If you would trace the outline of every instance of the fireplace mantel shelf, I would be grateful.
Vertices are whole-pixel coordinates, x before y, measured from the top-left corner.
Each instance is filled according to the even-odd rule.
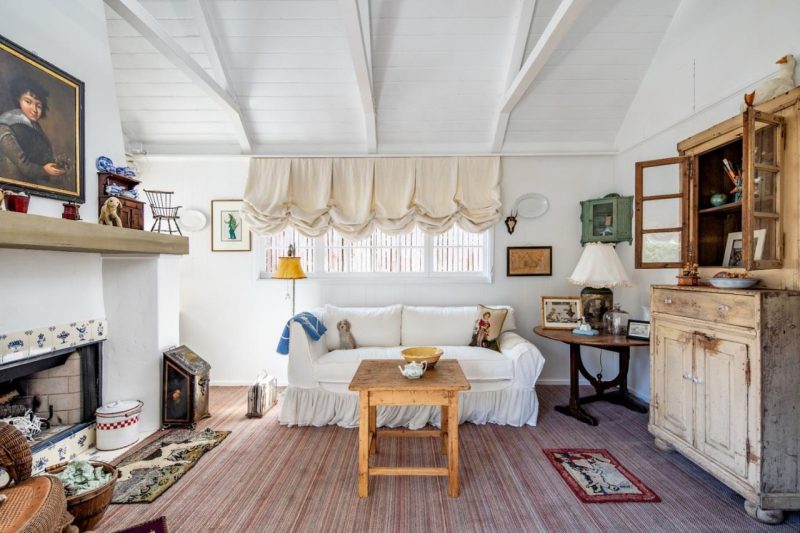
[[[157,254],[185,255],[189,253],[189,245],[188,238],[131,229],[101,225],[93,223],[4,211],[0,211],[0,248],[6,248],[76,252],[106,253]]]

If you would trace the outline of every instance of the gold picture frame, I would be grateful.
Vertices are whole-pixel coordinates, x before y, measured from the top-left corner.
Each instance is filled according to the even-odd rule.
[[[85,203],[84,118],[84,83],[29,51],[0,36],[0,188],[26,192],[33,195],[79,203]]]

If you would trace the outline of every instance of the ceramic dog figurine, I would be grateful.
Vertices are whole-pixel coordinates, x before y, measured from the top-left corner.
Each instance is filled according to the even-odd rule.
[[[104,225],[109,225],[123,227],[123,225],[118,213],[119,208],[121,204],[118,198],[114,197],[110,197],[105,202],[100,211],[99,224]]]
[[[340,343],[339,348],[342,349],[355,349],[357,345],[356,341],[350,330],[351,330],[351,325],[349,321],[345,319],[346,320],[341,320],[337,323],[337,327],[339,334]]]

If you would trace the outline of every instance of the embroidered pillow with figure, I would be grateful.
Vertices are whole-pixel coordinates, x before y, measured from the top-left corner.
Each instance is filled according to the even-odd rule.
[[[478,305],[478,316],[473,329],[472,339],[469,345],[487,348],[498,349],[496,342],[497,338],[502,331],[503,324],[509,311],[507,308],[492,308],[482,305]]]

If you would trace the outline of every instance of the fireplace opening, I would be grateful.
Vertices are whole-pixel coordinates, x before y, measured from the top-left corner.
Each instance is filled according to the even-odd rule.
[[[95,410],[102,404],[101,383],[102,341],[91,344],[56,351],[0,365],[0,419],[23,416],[27,427],[37,427],[41,430],[33,438],[31,444],[34,453],[54,442],[93,423]]]

